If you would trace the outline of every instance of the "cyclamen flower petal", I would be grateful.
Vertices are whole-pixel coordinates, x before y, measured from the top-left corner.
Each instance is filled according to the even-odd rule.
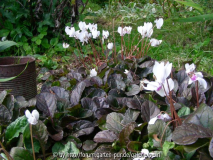
[[[103,29],[102,34],[103,38],[106,39],[108,38],[109,34],[109,32],[108,31],[104,31]]]
[[[88,26],[89,29],[92,33],[93,30],[97,30],[97,24],[92,23],[94,24],[89,23]]]
[[[194,72],[195,68],[195,66],[193,62],[190,66],[187,62],[185,65],[186,72],[187,74],[191,72]]]
[[[124,29],[123,29],[126,34],[131,34],[132,27],[128,26],[130,27],[124,27]]]
[[[65,29],[66,34],[70,36],[68,37],[74,37],[75,35],[75,28],[74,27],[70,27],[66,26]]]
[[[29,123],[33,125],[36,125],[38,122],[39,118],[39,114],[37,110],[33,110],[31,115],[30,111],[29,113],[29,110],[27,110],[25,111],[25,115],[27,118]]]
[[[150,40],[151,46],[155,46],[153,47],[160,45],[162,42],[162,40],[158,40],[153,38]]]
[[[68,48],[69,46],[69,44],[65,43],[63,43],[63,48]]]
[[[95,40],[100,34],[100,31],[94,30],[92,30],[92,35]]]
[[[92,77],[97,76],[97,72],[96,72],[95,68],[91,70],[90,71],[90,77]]]
[[[161,28],[163,24],[163,18],[160,18],[154,21],[156,24],[157,29],[161,29]]]
[[[140,34],[141,34],[142,38],[149,37],[147,38],[151,37],[151,36],[153,33],[153,28],[152,30],[153,24],[150,22],[146,23],[144,23],[144,26],[138,26],[138,28],[137,29]]]
[[[126,68],[124,74],[128,74],[129,72],[129,70],[126,70]]]
[[[162,121],[166,122],[171,120],[171,117],[166,113],[164,114],[159,114],[153,118],[149,120],[151,121],[148,122],[148,124],[155,124],[155,122],[159,119],[164,120]]]
[[[107,47],[110,51],[113,47],[113,43],[108,43]]]
[[[91,36],[87,31],[83,31],[79,33],[78,38],[80,41],[81,43],[82,41],[83,46],[85,42],[88,43],[88,41]]]
[[[85,24],[87,23],[80,21],[79,23],[79,27],[81,31],[86,31],[87,30],[89,26]]]

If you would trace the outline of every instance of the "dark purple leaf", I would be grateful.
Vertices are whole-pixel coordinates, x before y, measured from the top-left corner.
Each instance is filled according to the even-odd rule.
[[[136,123],[134,122],[127,124],[122,130],[119,134],[119,141],[121,146],[127,146],[128,142],[130,141],[129,138],[130,134],[133,132],[136,125]]]
[[[129,110],[125,110],[127,111],[125,112],[123,120],[120,122],[124,125],[126,125],[130,123],[135,122],[138,117],[140,113],[139,111],[135,111],[131,109],[127,109]]]
[[[73,132],[74,130],[73,136],[78,137],[83,135],[87,135],[91,134],[94,130],[94,124],[92,122],[85,120],[79,120],[81,121],[71,123],[72,128],[73,126]]]
[[[90,89],[85,91],[86,96],[90,98],[97,97],[105,97],[106,96],[106,92],[102,89],[98,88],[90,88]]]
[[[209,152],[211,157],[213,158],[213,138],[212,138],[209,144]]]
[[[38,94],[36,97],[37,100],[36,103],[37,108],[41,111],[47,116],[53,117],[57,107],[56,104],[57,104],[57,100],[55,94],[53,94],[46,92],[45,92]]]
[[[147,61],[143,63],[138,66],[140,68],[145,68],[150,67],[154,65],[154,61],[152,59],[151,61]]]
[[[202,127],[202,126],[190,123],[184,123],[180,126],[176,127],[172,135],[172,140],[176,143],[180,145],[189,145],[195,143],[198,139],[199,138],[208,138],[213,137],[213,131],[210,130],[210,129]]]
[[[97,109],[95,112],[95,114],[94,114],[97,119],[100,119],[102,116],[107,115],[111,112],[112,112],[112,110],[105,108],[99,108],[101,109]]]
[[[9,123],[12,117],[11,113],[10,112],[7,107],[3,106],[5,105],[0,104],[0,125],[5,125]]]
[[[92,110],[94,113],[97,109],[97,107],[95,103],[91,98],[85,97],[81,99],[81,102],[82,108]]]
[[[86,84],[82,81],[83,82],[79,82],[76,86],[74,90],[73,88],[70,98],[71,106],[75,106],[75,105],[79,104],[80,99],[83,92],[86,86]]]
[[[115,133],[119,133],[123,128],[123,124],[121,124],[121,122],[124,118],[123,114],[114,112],[113,112],[109,114],[108,113],[106,120],[106,125],[107,129],[108,129],[115,132]]]
[[[108,97],[110,95],[116,97],[125,97],[126,96],[124,91],[122,90],[115,89],[111,89],[108,93]]]
[[[64,133],[62,129],[60,132],[53,135],[49,134],[50,137],[55,141],[61,141],[63,138]]]
[[[69,94],[65,89],[60,87],[55,86],[50,88],[57,96],[58,97],[62,99],[64,99],[68,101],[69,101]]]
[[[91,140],[86,140],[83,144],[82,148],[83,148],[84,151],[92,151],[97,147],[97,143],[93,143],[95,142]]]
[[[183,123],[191,123],[202,126],[202,127],[209,128],[211,130],[213,130],[213,109],[205,104],[201,104],[197,110],[191,114],[185,119]]]
[[[134,84],[130,85],[128,88],[128,92],[126,92],[124,93],[128,96],[132,96],[137,95],[140,91],[140,87],[138,85]]]
[[[97,76],[92,77],[90,78],[90,82],[91,86],[96,85],[100,87],[103,85],[103,82],[101,78]]]
[[[71,70],[71,72],[67,74],[67,76],[69,79],[73,79],[73,78],[77,80],[78,81],[82,81],[83,79],[83,78],[81,74],[76,72],[73,70]]]
[[[109,108],[109,104],[107,102],[105,97],[94,97],[93,100],[98,108]]]
[[[144,121],[145,122],[149,122],[150,120],[151,119],[155,117],[160,113],[160,109],[152,102],[147,100],[148,101],[145,101],[142,105],[141,110],[141,114],[142,118]]]
[[[109,142],[114,142],[118,137],[113,131],[107,130],[103,130],[105,131],[101,131],[96,134],[93,140],[98,143]]]

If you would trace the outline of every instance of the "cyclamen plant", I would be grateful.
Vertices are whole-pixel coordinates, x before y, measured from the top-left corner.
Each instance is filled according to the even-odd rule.
[[[108,39],[109,35],[109,31],[107,31],[103,30],[102,32],[98,31],[98,27],[97,24],[90,24],[92,23],[86,24],[87,23],[81,21],[78,25],[80,29],[76,31],[74,27],[70,27],[66,26],[65,29],[66,34],[70,37],[72,37],[76,39],[76,46],[78,46],[81,53],[83,53],[81,47],[82,46],[78,43],[81,42],[83,46],[84,45],[88,43],[91,45],[96,64],[98,65],[102,64],[101,61],[107,61],[108,57],[112,52],[113,50],[113,57],[114,59],[118,58],[116,51],[115,44],[114,44],[108,40],[108,43],[105,47],[104,40]],[[131,34],[132,28],[131,26],[119,27],[118,28],[117,32],[120,34],[121,38],[121,58],[123,59],[137,57],[137,58],[142,57],[147,53],[150,46],[150,45],[154,47],[160,45],[162,42],[162,40],[153,39],[155,38],[150,39],[153,33],[153,24],[150,22],[145,22],[143,26],[138,26],[137,30],[141,37],[137,45],[135,46],[131,46],[131,48],[126,47],[130,45],[130,36],[127,46],[125,46],[124,38],[123,38],[127,33],[128,37]],[[155,21],[157,29],[161,29],[161,28],[163,24],[163,18],[162,18],[155,20]],[[94,44],[93,40],[97,40],[101,46],[102,50],[102,53],[98,53],[98,52],[95,45]],[[67,48],[70,46],[66,43],[64,43],[62,47]],[[138,46],[141,41],[141,48],[139,51]],[[104,51],[104,50],[108,49],[108,52]],[[85,66],[83,58],[82,60],[82,61]],[[137,53],[134,52],[136,51]]]

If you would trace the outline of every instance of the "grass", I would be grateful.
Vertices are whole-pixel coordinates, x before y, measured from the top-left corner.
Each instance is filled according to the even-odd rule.
[[[180,69],[183,63],[187,61],[192,61],[196,63],[200,61],[198,68],[199,71],[203,71],[209,74],[213,75],[213,68],[212,64],[213,58],[213,36],[212,32],[208,31],[207,28],[212,27],[213,23],[212,22],[180,23],[173,23],[172,17],[168,19],[164,19],[164,24],[161,30],[154,29],[154,33],[152,36],[153,38],[162,39],[163,43],[158,47],[151,47],[149,51],[149,55],[154,59],[161,61],[162,60],[166,60],[172,62],[174,67]],[[154,5],[157,9],[156,13],[152,15],[148,10],[145,17],[139,17],[140,13],[135,10],[139,10],[145,14],[140,4],[138,8],[127,8],[127,6],[108,6],[107,8],[102,9],[96,4],[89,2],[87,8],[91,8],[90,14],[85,10],[87,20],[88,19],[93,19],[94,23],[98,23],[98,30],[106,29],[110,31],[112,37],[112,22],[115,18],[115,31],[117,31],[117,27],[122,25],[133,26],[132,35],[133,36],[137,34],[137,26],[143,25],[144,22],[152,22],[156,19],[156,15],[163,14],[159,6],[160,5]],[[184,10],[181,11],[181,16],[192,16],[200,13],[196,11],[190,12],[186,6]],[[117,44],[120,44],[120,35],[116,32],[116,40]],[[130,21],[123,21],[127,14],[130,16]],[[128,44],[128,36],[126,36],[125,39],[127,46]],[[149,4],[145,6],[153,8],[153,4]],[[138,40],[136,39],[132,44],[137,44]],[[128,9],[128,13],[124,11],[124,9]],[[174,15],[175,18],[179,15]],[[121,14],[121,7],[123,10]],[[101,9],[102,10],[97,10],[97,8]],[[118,10],[116,7],[120,7]],[[102,14],[98,13],[101,11]],[[162,17],[164,15],[160,15]],[[112,41],[112,39],[108,41]]]

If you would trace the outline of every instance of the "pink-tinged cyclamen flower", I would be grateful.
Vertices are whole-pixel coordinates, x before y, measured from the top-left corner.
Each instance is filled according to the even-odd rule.
[[[172,63],[168,63],[165,65],[164,66],[164,62],[159,63],[156,61],[154,66],[153,68],[153,72],[156,79],[156,80],[151,82],[147,81],[143,81],[143,88],[147,90],[155,91],[162,97],[163,97],[169,94],[169,90],[170,91],[174,89],[174,82],[170,77],[167,81],[167,77],[170,75],[172,67]],[[145,88],[144,84],[148,84],[147,85]],[[168,80],[168,85],[167,83]]]
[[[160,19],[157,19],[154,21],[156,24],[157,29],[161,29],[162,26],[164,21],[163,22],[163,18],[158,18]]]
[[[207,87],[207,83],[203,78],[203,74],[200,72],[195,72],[195,66],[193,62],[190,66],[188,63],[186,64],[185,65],[186,72],[189,77],[189,81],[188,84],[191,84],[197,81],[201,84],[199,85],[202,85],[204,88],[205,90]]]
[[[171,119],[171,117],[166,113],[164,114],[159,114],[155,117],[151,119],[150,120],[148,123],[149,124],[155,124],[156,120],[160,119],[164,121],[165,122],[172,120]]]

